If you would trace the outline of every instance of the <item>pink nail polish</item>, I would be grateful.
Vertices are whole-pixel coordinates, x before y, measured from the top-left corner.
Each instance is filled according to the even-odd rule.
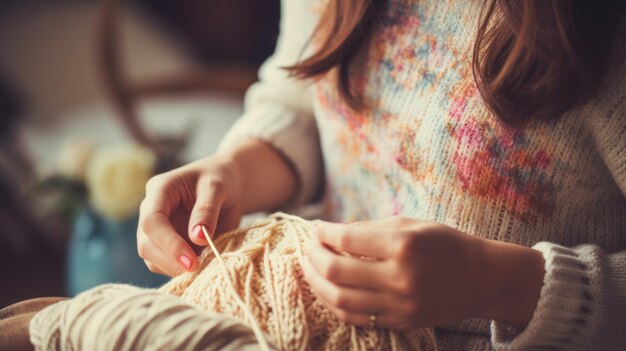
[[[197,238],[201,239],[205,239],[204,235],[203,234],[201,229],[201,225],[199,224],[195,226],[194,227],[192,231],[192,235],[196,237]]]
[[[181,255],[178,260],[181,265],[188,271],[192,269],[191,268],[192,262],[190,258],[185,255]]]

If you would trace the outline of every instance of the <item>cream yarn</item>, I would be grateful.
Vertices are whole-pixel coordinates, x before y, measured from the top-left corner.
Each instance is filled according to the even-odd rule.
[[[154,351],[169,350],[192,351],[234,351],[239,350],[250,351],[259,349],[256,337],[250,329],[234,318],[204,311],[175,297],[158,291],[119,284],[106,284],[80,294],[74,298],[51,305],[36,314],[29,324],[30,341],[38,351],[126,351],[139,350]]]
[[[72,299],[49,306],[34,317],[30,325],[31,340],[38,350],[129,350],[255,350],[264,349],[262,341],[267,340],[269,349],[292,350],[437,350],[432,329],[423,329],[401,332],[348,325],[341,322],[317,300],[304,280],[298,261],[306,254],[307,244],[312,238],[311,223],[298,217],[278,213],[251,226],[221,235],[213,242],[215,250],[208,249],[201,255],[199,269],[174,278],[158,290],[142,289],[125,285],[104,285],[85,292]],[[256,334],[242,323],[265,332]]]
[[[308,243],[313,237],[310,223],[298,217],[278,213],[249,227],[233,231],[219,236],[214,243],[226,266],[226,272],[211,250],[207,250],[200,256],[200,269],[175,278],[160,289],[209,311],[234,316],[246,321],[246,313],[237,304],[229,285],[229,279],[238,295],[242,298],[262,330],[268,334],[271,341],[281,350],[432,350],[436,349],[433,331],[428,328],[404,332],[358,327],[342,323],[313,295],[304,279],[298,261],[306,254]]]

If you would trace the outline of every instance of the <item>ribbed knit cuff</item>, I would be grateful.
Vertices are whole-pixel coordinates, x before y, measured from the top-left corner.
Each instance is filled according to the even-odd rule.
[[[229,131],[221,141],[218,152],[230,149],[245,139],[256,138],[268,143],[278,151],[293,167],[297,177],[298,187],[298,192],[289,205],[294,206],[311,200],[319,193],[322,176],[322,162],[318,131],[313,117],[303,117],[297,112],[287,108],[273,104],[263,104],[255,107],[241,117]]]
[[[545,260],[545,272],[544,282],[535,312],[529,324],[522,330],[494,320],[491,325],[492,343],[496,350],[545,349],[575,349],[576,339],[584,336],[586,326],[594,307],[594,299],[590,282],[590,268],[578,251],[542,241],[532,248],[542,252]]]

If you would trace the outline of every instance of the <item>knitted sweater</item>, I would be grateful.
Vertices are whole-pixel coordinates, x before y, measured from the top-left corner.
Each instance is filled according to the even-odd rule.
[[[308,0],[284,0],[280,37],[275,53],[261,68],[260,81],[251,87],[246,97],[246,112],[221,142],[221,151],[246,138],[255,137],[269,142],[292,163],[299,177],[301,202],[312,201],[322,191],[327,218],[343,222],[399,215],[440,222],[479,237],[515,243],[541,251],[545,259],[545,279],[534,316],[522,331],[499,322],[475,319],[436,329],[440,349],[521,349],[543,347],[572,350],[599,350],[626,349],[626,126],[626,55],[613,67],[598,96],[586,104],[572,110],[554,122],[535,123],[520,131],[503,127],[487,109],[476,88],[471,69],[471,51],[478,18],[479,2],[391,0],[381,26],[374,31],[370,46],[356,59],[352,78],[362,89],[369,108],[356,114],[339,97],[332,78],[298,82],[281,69],[311,52],[306,44],[319,18],[322,4]]]

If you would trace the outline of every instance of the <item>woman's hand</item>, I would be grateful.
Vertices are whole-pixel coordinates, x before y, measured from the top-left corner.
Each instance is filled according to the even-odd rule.
[[[370,325],[372,315],[376,315],[376,326],[396,329],[441,326],[472,317],[496,319],[524,326],[530,319],[535,308],[543,278],[543,258],[539,252],[526,247],[476,238],[441,224],[398,217],[387,219],[349,224],[317,222],[316,229],[319,242],[312,243],[308,256],[301,262],[305,278],[321,301],[344,322],[365,326]],[[354,257],[337,254],[334,249],[349,253]]]
[[[242,214],[241,176],[230,158],[223,156],[212,156],[156,176],[151,179],[146,186],[146,196],[141,205],[137,236],[138,252],[152,272],[172,276],[194,269],[197,264],[197,259],[194,245],[201,246],[207,245],[200,226],[204,224],[212,237],[217,232],[225,231],[238,227]]]
[[[137,236],[138,252],[152,272],[172,276],[195,269],[197,262],[196,250],[208,244],[201,230],[203,224],[212,236],[238,227],[242,214],[264,210],[268,210],[281,205],[290,199],[295,192],[296,184],[295,176],[282,156],[266,143],[252,138],[244,143],[230,153],[208,157],[163,174],[152,177],[146,187],[146,196],[141,205]]]

